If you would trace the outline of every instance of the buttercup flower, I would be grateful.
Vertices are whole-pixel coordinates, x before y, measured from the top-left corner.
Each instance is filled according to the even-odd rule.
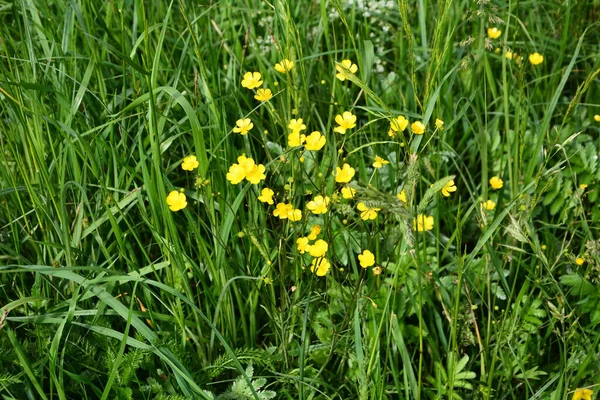
[[[265,179],[266,178],[264,165],[260,164],[256,165],[254,165],[252,169],[248,172],[246,174],[246,179],[252,184],[256,184],[260,183],[260,181]]]
[[[263,84],[261,73],[257,72],[247,72],[244,76],[242,81],[241,84],[242,86],[251,90],[256,88],[262,85]]]
[[[374,276],[380,275],[382,272],[382,268],[378,266],[376,268],[375,266],[372,270]]]
[[[408,119],[407,119],[403,116],[399,116],[395,118],[393,118],[390,122],[390,131],[387,133],[391,136],[395,136],[395,132],[403,132],[407,127],[409,123]]]
[[[493,189],[499,189],[503,187],[503,181],[500,177],[496,176],[493,176],[489,181],[490,184]]]
[[[276,204],[276,208],[273,213],[274,217],[278,217],[281,219],[286,219],[288,218],[288,214],[293,211],[293,207],[292,204],[280,203]]]
[[[582,182],[579,186],[579,187],[581,190],[585,190],[588,186],[587,184],[583,183]]]
[[[226,179],[231,183],[235,185],[239,184],[246,176],[246,172],[243,166],[234,163],[230,166],[229,171],[226,175]]]
[[[506,51],[505,55],[504,55],[506,59],[512,60],[514,56],[514,53],[511,51]]]
[[[299,237],[296,242],[297,246],[297,250],[298,250],[300,254],[303,254],[310,249],[311,246],[309,244],[309,238],[305,237]]]
[[[328,208],[327,208],[330,202],[330,198],[327,196],[323,197],[325,196],[318,195],[313,198],[313,200],[308,202],[306,206],[313,214],[323,214],[327,212]]]
[[[535,52],[529,56],[529,62],[533,65],[537,65],[541,64],[544,60],[544,56],[536,52]]]
[[[576,265],[580,265],[579,266],[584,264],[585,260],[583,258],[579,257],[577,257],[575,261]]]
[[[177,191],[171,191],[167,197],[166,201],[171,211],[176,212],[185,208],[187,205],[186,197],[184,193]]]
[[[355,189],[351,187],[346,186],[341,189],[342,197],[345,199],[352,199],[354,196],[356,192],[356,190]]]
[[[306,136],[305,135],[300,133],[300,131],[294,131],[288,135],[288,146],[291,147],[301,146],[304,142],[306,138]]]
[[[293,210],[289,211],[288,212],[287,218],[291,221],[295,222],[301,220],[302,218],[302,211],[299,209],[291,209]]]
[[[258,195],[258,200],[264,203],[267,203],[271,205],[274,204],[273,195],[274,197],[274,192],[272,189],[268,188],[263,188],[259,197]]]
[[[372,252],[368,250],[364,250],[361,254],[358,255],[358,259],[361,267],[363,268],[367,268],[374,265],[375,263],[375,258]]]
[[[482,203],[484,208],[485,209],[490,211],[495,209],[496,205],[496,203],[495,202],[491,200],[488,200]]]
[[[328,249],[328,243],[322,239],[318,239],[313,245],[312,244],[309,250],[308,249],[309,253],[312,257],[321,257],[325,255]]]
[[[414,134],[419,135],[423,134],[425,132],[426,126],[420,121],[415,121],[415,122],[411,124],[411,129]]]
[[[240,135],[245,135],[252,129],[254,125],[253,124],[249,118],[244,118],[246,119],[238,119],[236,122],[236,127],[233,128],[233,132],[238,133],[242,134]]]
[[[316,275],[319,276],[325,276],[330,269],[331,266],[329,261],[324,257],[319,257],[321,258],[315,258],[312,260],[311,267],[311,272],[315,272],[316,269]]]
[[[346,111],[341,115],[336,115],[335,121],[339,126],[334,128],[334,132],[340,133],[341,134],[345,134],[347,129],[353,129],[356,125],[356,116],[350,112]]]
[[[489,38],[494,39],[500,38],[502,31],[495,27],[491,27],[493,28],[488,28],[487,33]]]
[[[336,166],[336,170],[335,181],[339,183],[349,183],[355,174],[355,170],[349,164],[345,163],[342,167],[343,168],[337,167]]]
[[[337,73],[335,77],[341,81],[345,81],[347,77],[350,73],[355,74],[358,70],[358,68],[356,64],[352,63],[352,61],[348,59],[344,60],[336,66]]]
[[[596,122],[600,122],[600,115],[594,115],[594,119]]]
[[[280,61],[282,62],[276,63],[274,67],[276,71],[282,73],[286,73],[290,71],[294,66],[294,62],[289,60],[290,59],[284,59]]]
[[[397,194],[397,198],[404,203],[407,203],[407,199],[406,194],[404,189],[399,193]]]
[[[321,149],[326,143],[326,139],[324,135],[322,135],[319,131],[315,131],[310,134],[311,135],[306,136],[306,140],[305,149],[308,150],[312,150],[317,151]]]
[[[435,127],[439,130],[441,131],[444,130],[444,121],[440,119],[436,119],[435,123]]]
[[[294,132],[299,132],[306,129],[306,125],[302,123],[304,122],[303,121],[300,117],[300,119],[291,119],[289,123],[288,128],[292,130]]]
[[[380,208],[371,208],[367,206],[362,202],[357,203],[357,209],[361,212],[360,216],[362,220],[372,220],[377,218],[377,212],[380,211]]]
[[[593,395],[593,391],[589,389],[576,389],[573,395],[572,400],[591,400],[591,396]]]
[[[198,168],[199,164],[198,160],[197,160],[196,156],[192,155],[184,158],[183,163],[182,161],[181,167],[182,169],[188,171],[192,171],[197,168]]]
[[[416,230],[420,232],[432,230],[434,225],[434,217],[432,216],[427,216],[422,214],[418,214],[417,218],[413,221],[413,230]]]
[[[317,236],[321,233],[321,226],[319,225],[313,225],[308,236],[308,239],[311,240],[316,240]]]
[[[383,167],[383,165],[389,164],[389,161],[386,160],[376,155],[374,163],[372,165],[373,167],[378,169]]]
[[[254,98],[262,102],[270,100],[273,96],[273,95],[270,89],[264,89],[260,88],[262,89],[258,89]]]
[[[446,183],[444,187],[442,188],[441,192],[443,196],[448,197],[450,196],[451,192],[455,192],[457,189],[455,185],[454,180],[450,180],[450,181]]]

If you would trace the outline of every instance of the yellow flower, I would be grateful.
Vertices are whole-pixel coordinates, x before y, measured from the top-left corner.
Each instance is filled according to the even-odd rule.
[[[444,130],[444,121],[440,119],[436,119],[435,123],[435,127],[439,130],[441,131]]]
[[[363,268],[367,268],[374,265],[375,263],[375,258],[372,252],[368,250],[364,250],[362,253],[358,255],[358,259],[361,267]]]
[[[308,249],[309,253],[312,257],[321,257],[325,255],[328,249],[328,243],[322,239],[320,239],[315,241],[315,243],[311,246],[309,250]]]
[[[402,132],[406,129],[409,123],[408,119],[407,119],[403,116],[399,116],[397,117],[392,119],[390,123],[390,130],[393,131],[390,135],[389,131],[390,136],[394,136],[394,135],[393,132]]]
[[[246,119],[238,119],[236,122],[236,127],[233,128],[233,132],[238,133],[242,134],[240,135],[245,135],[252,129],[254,125],[253,124],[249,118],[244,118]]]
[[[379,266],[375,267],[372,270],[374,276],[380,275],[382,272],[382,268]]]
[[[384,167],[382,166],[390,163],[386,160],[376,155],[374,163],[372,164],[374,168],[378,168],[377,169]]]
[[[579,187],[581,190],[585,190],[588,186],[587,184],[583,183],[579,185]]]
[[[321,258],[315,258],[312,260],[311,267],[311,272],[314,272],[316,268],[316,275],[319,276],[325,276],[330,269],[331,266],[329,261],[324,257],[319,257]]]
[[[304,122],[303,121],[300,117],[300,119],[291,119],[289,123],[288,128],[292,130],[294,132],[299,132],[306,129],[306,125],[302,123]]]
[[[347,59],[336,65],[337,75],[336,73],[336,78],[340,80],[341,81],[345,81],[349,73],[354,74],[358,71],[358,68],[356,64],[352,63],[352,61]]]
[[[260,86],[263,84],[261,73],[257,72],[247,72],[244,76],[242,81],[241,84],[242,86],[251,90]]]
[[[487,210],[491,210],[495,209],[496,205],[496,203],[495,202],[491,200],[486,200],[488,201],[483,202],[483,207]]]
[[[186,197],[184,193],[177,191],[171,191],[167,197],[166,201],[171,211],[175,212],[184,209],[187,205]]]
[[[327,196],[323,197],[325,196],[318,195],[313,198],[313,200],[308,202],[306,206],[313,214],[323,214],[327,212],[327,208],[330,202],[330,198]]]
[[[580,266],[584,264],[585,260],[583,258],[579,257],[575,260],[576,265],[579,265]]]
[[[419,135],[423,134],[425,131],[426,126],[420,121],[417,121],[411,124],[411,129],[414,134]]]
[[[506,51],[505,55],[505,59],[506,58],[510,60],[512,60],[515,55],[512,51]]]
[[[487,33],[489,37],[489,38],[494,39],[500,38],[502,31],[495,27],[491,27],[493,28],[488,28]]]
[[[457,187],[455,185],[454,180],[450,180],[450,181],[446,183],[446,185],[442,188],[441,192],[443,196],[448,197],[450,196],[451,192],[455,192],[457,189]]]
[[[406,194],[404,189],[399,193],[397,194],[397,198],[404,203],[407,203],[407,199]]]
[[[288,212],[287,218],[291,221],[298,221],[302,219],[302,211],[299,209],[292,209],[292,210]]]
[[[489,181],[490,184],[493,189],[499,189],[503,187],[503,181],[500,177],[496,176],[493,176]]]
[[[313,225],[308,236],[308,239],[311,240],[315,240],[317,237],[321,232],[321,226],[319,225]]]
[[[334,128],[334,132],[337,132],[341,134],[345,134],[347,129],[353,129],[356,125],[356,116],[350,112],[346,111],[341,115],[336,115],[335,121],[339,126]]]
[[[537,65],[541,64],[544,60],[544,56],[536,52],[532,53],[534,54],[530,54],[529,58],[529,62],[533,65]]]
[[[377,212],[380,211],[380,208],[371,208],[367,206],[362,202],[357,203],[357,209],[361,212],[360,216],[362,220],[372,220],[377,218]]]
[[[355,174],[355,170],[349,164],[345,163],[342,167],[343,168],[337,167],[336,166],[336,170],[335,181],[339,183],[349,183]]]
[[[272,189],[268,188],[263,188],[259,197],[258,196],[258,200],[264,203],[267,203],[271,205],[274,204],[273,195],[274,197],[274,192]]]
[[[276,63],[274,67],[276,71],[282,73],[286,73],[290,71],[294,66],[294,62],[289,60],[290,59],[284,59],[280,61],[282,62]]]
[[[246,174],[246,179],[252,184],[256,184],[260,183],[260,181],[265,179],[266,178],[264,165],[260,164],[256,165],[254,165],[252,169],[248,172]]]
[[[288,135],[288,146],[291,147],[301,146],[304,142],[306,138],[305,134],[300,134],[300,131],[294,131]]]
[[[231,183],[235,185],[239,184],[246,176],[246,172],[243,166],[235,163],[230,166],[229,171],[226,175],[226,179]]]
[[[591,396],[593,395],[593,391],[588,389],[576,389],[573,395],[572,400],[591,400]]]
[[[600,115],[596,114],[598,115],[594,115],[594,119],[596,122],[600,122]]]
[[[352,199],[354,196],[357,190],[351,187],[346,186],[341,189],[342,197],[345,199]]]
[[[321,149],[326,143],[326,139],[324,135],[322,135],[319,131],[315,131],[310,134],[311,135],[306,136],[306,142],[305,146],[306,150],[312,150],[317,151]]]
[[[413,230],[416,230],[420,232],[432,230],[434,225],[434,217],[432,216],[427,216],[422,214],[418,214],[417,218],[413,221]]]
[[[293,211],[293,207],[292,204],[280,203],[276,204],[276,208],[273,213],[274,217],[278,217],[281,219],[286,219],[288,218],[288,214]]]
[[[256,95],[253,97],[257,100],[258,100],[262,102],[270,100],[273,96],[273,95],[270,89],[264,89],[260,88],[262,89],[258,89]]]
[[[297,239],[296,243],[297,245],[297,250],[301,253],[299,254],[303,254],[310,249],[311,246],[309,244],[309,238],[305,237],[301,237]]]
[[[198,168],[199,164],[198,160],[197,160],[196,156],[193,155],[185,157],[181,165],[182,169],[188,171],[192,171],[197,168]]]

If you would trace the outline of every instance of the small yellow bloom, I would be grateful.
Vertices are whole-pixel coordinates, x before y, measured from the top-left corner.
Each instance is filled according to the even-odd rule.
[[[348,186],[346,186],[341,189],[342,197],[345,199],[350,199],[354,198],[355,192],[356,194],[356,189],[353,188]]]
[[[264,89],[260,88],[262,89],[258,89],[256,95],[253,97],[257,100],[258,100],[262,102],[270,100],[273,96],[273,95],[270,89]]]
[[[594,115],[594,119],[596,122],[600,122],[600,115],[596,114],[598,115]]]
[[[500,177],[496,176],[493,176],[489,181],[490,184],[493,189],[499,189],[503,187],[503,181]]]
[[[311,272],[315,272],[315,268],[316,270],[316,275],[319,276],[325,276],[330,269],[331,266],[329,261],[325,257],[321,257],[319,258],[315,258],[312,260],[311,267]]]
[[[362,220],[372,220],[377,218],[377,212],[380,211],[380,208],[373,208],[366,206],[363,202],[359,202],[357,205],[357,209],[361,212],[360,216]]]
[[[288,128],[292,130],[294,132],[299,132],[306,129],[306,125],[302,123],[304,122],[303,121],[300,117],[299,119],[291,119],[289,123]]]
[[[438,130],[443,131],[444,129],[444,121],[440,119],[436,119],[435,124],[435,126]]]
[[[322,135],[319,131],[315,131],[310,134],[311,135],[306,136],[306,140],[305,149],[308,150],[312,150],[317,151],[323,148],[323,147],[326,143],[326,139],[324,135]]]
[[[579,265],[580,266],[584,264],[585,260],[583,258],[579,257],[575,260],[576,265]]]
[[[277,63],[276,63],[274,67],[277,72],[284,73],[291,71],[294,66],[294,62],[289,60],[290,59],[284,59]]]
[[[328,196],[324,196],[318,195],[313,198],[313,200],[308,202],[306,206],[313,214],[323,214],[327,212],[329,203],[330,203],[330,199]]]
[[[261,164],[257,164],[259,165],[254,165],[254,166],[250,171],[246,173],[246,179],[252,184],[259,184],[262,179],[263,181],[266,177],[265,173],[264,175],[265,170],[265,166]]]
[[[419,135],[423,134],[425,131],[426,126],[420,121],[417,121],[411,124],[411,129],[414,134]]]
[[[417,218],[413,221],[413,230],[416,230],[420,232],[432,230],[434,225],[434,217],[432,216],[427,216],[422,214],[418,214]]]
[[[246,172],[243,166],[235,163],[230,166],[229,171],[226,175],[226,179],[231,183],[235,185],[239,184],[246,176]]]
[[[379,266],[377,266],[372,269],[372,271],[374,276],[377,276],[381,274],[382,272],[382,268]]]
[[[363,268],[367,268],[374,265],[375,263],[375,259],[374,255],[371,251],[367,250],[365,250],[360,254],[358,255],[358,259],[361,267]]]
[[[512,51],[506,51],[505,55],[504,55],[506,59],[512,60],[515,55]]]
[[[585,190],[588,186],[587,184],[583,183],[579,185],[579,187],[581,190]]]
[[[267,203],[271,205],[274,204],[273,195],[274,197],[274,192],[272,189],[268,188],[263,188],[259,197],[258,195],[258,200],[264,203]]]
[[[321,232],[321,226],[319,225],[313,225],[308,236],[308,239],[311,240],[316,240],[316,239]]]
[[[547,248],[548,247],[544,244],[542,245],[541,246],[541,250],[546,250]]]
[[[236,127],[233,128],[233,132],[238,133],[242,134],[240,135],[245,135],[252,129],[254,125],[253,124],[249,118],[244,118],[246,119],[238,119],[236,122]]]
[[[293,210],[289,211],[287,216],[289,220],[294,222],[298,221],[302,219],[302,211],[299,209],[291,209]]]
[[[296,242],[297,246],[297,250],[298,250],[300,254],[303,254],[307,251],[309,251],[311,246],[309,244],[309,238],[305,237],[299,237]]]
[[[306,140],[306,136],[305,135],[300,133],[300,131],[294,131],[288,135],[288,146],[291,147],[301,146],[305,141]]]
[[[593,391],[588,389],[576,389],[573,395],[572,400],[592,400],[591,396],[593,395]]]
[[[403,116],[399,116],[397,117],[392,119],[390,123],[390,130],[394,132],[403,132],[407,127],[409,123],[408,119],[407,119]],[[395,136],[392,134],[390,134],[390,136]]]
[[[541,64],[544,60],[544,56],[536,52],[535,52],[529,56],[529,62],[533,65],[537,65]]]
[[[493,28],[488,28],[487,33],[490,39],[496,39],[500,37],[502,32],[502,31],[495,27],[491,27]]]
[[[450,196],[451,192],[455,192],[457,189],[457,187],[455,185],[454,180],[450,180],[450,181],[446,183],[444,187],[442,188],[441,192],[443,196],[448,197]]]
[[[343,168],[337,167],[336,166],[336,170],[335,181],[339,183],[346,183],[350,182],[355,174],[355,169],[350,166],[349,164],[345,163],[342,167]]]
[[[341,115],[336,115],[335,121],[339,126],[334,128],[334,132],[342,134],[346,133],[347,129],[353,129],[356,125],[356,121],[357,117],[350,112],[346,111]]]
[[[260,72],[247,72],[244,76],[242,81],[241,84],[242,86],[251,90],[256,88],[262,85],[263,84],[262,77]]]
[[[192,171],[197,168],[198,168],[199,164],[198,160],[197,160],[196,156],[192,155],[184,158],[183,163],[182,161],[181,167],[182,169],[188,171]]]
[[[313,245],[312,244],[309,250],[308,249],[309,253],[312,257],[321,257],[325,255],[328,249],[328,243],[322,239],[318,239]]]
[[[488,200],[482,203],[485,210],[490,210],[490,211],[495,209],[496,205],[496,203],[495,202],[491,200]]]
[[[378,169],[383,167],[383,165],[389,164],[389,161],[388,161],[383,158],[376,155],[374,163],[372,165],[373,167]]]
[[[166,201],[171,211],[176,212],[185,208],[187,205],[186,197],[184,193],[177,191],[171,191],[167,197]]]
[[[406,194],[404,189],[399,193],[397,194],[397,198],[404,203],[407,203],[407,199]]]
[[[280,203],[276,204],[276,208],[273,213],[274,217],[278,217],[281,219],[286,219],[288,218],[288,214],[293,211],[293,207],[292,204]]]
[[[341,81],[345,81],[347,77],[350,73],[355,74],[358,70],[358,68],[356,64],[352,63],[352,61],[347,59],[345,60],[344,60],[340,63],[336,65],[337,75],[336,73],[336,78],[340,80]]]

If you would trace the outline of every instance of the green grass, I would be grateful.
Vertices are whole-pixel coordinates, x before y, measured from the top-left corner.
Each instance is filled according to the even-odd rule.
[[[437,399],[571,399],[577,387],[600,391],[600,206],[599,191],[600,113],[600,59],[599,2],[473,1],[185,1],[22,1],[0,2],[0,392],[2,399]],[[299,252],[296,242],[319,223],[331,267],[324,277],[311,272],[311,255]],[[302,133],[323,132],[328,142],[318,152],[287,146],[288,122],[301,117],[308,128]],[[225,175],[242,153],[267,168],[260,184],[230,184]],[[245,72],[259,71],[275,97],[260,103],[241,83]],[[332,174],[346,162],[357,171],[350,184],[357,191],[354,199],[343,199]],[[400,116],[427,124],[425,135],[412,135],[410,126],[395,137],[388,136],[391,119]],[[335,116],[350,110],[358,119],[345,135],[335,132]],[[279,201],[302,211],[302,219],[295,222],[272,215]],[[187,195],[187,208],[173,213],[165,200],[170,192],[181,190]],[[314,215],[305,207],[317,194],[332,198],[326,213]],[[359,68],[343,82],[335,78],[337,64],[346,58]],[[433,229],[417,232],[412,224],[419,213],[434,217]],[[240,118],[250,118],[255,125],[246,136],[231,131]],[[362,269],[357,256],[365,249],[374,253],[376,265]],[[376,220],[361,220],[358,202],[379,210]],[[287,75],[275,71],[273,65],[286,57],[296,63]],[[181,170],[183,157],[195,155],[200,165],[192,172]],[[257,200],[265,186],[275,190],[273,206]],[[440,191],[452,178],[458,190],[446,198]],[[535,51],[544,55],[543,63],[532,66],[527,57]],[[494,25],[503,31],[499,39],[489,39],[486,30]],[[493,175],[503,178],[504,186],[496,191],[488,182]],[[376,155],[391,162],[379,170],[371,167]],[[488,198],[497,204],[492,211],[482,208]],[[435,128],[436,118],[444,121],[444,130]],[[395,197],[403,189],[407,203]]]

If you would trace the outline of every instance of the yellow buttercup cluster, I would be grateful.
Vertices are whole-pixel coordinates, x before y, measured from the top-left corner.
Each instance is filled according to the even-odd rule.
[[[252,184],[257,184],[266,178],[264,165],[260,164],[256,164],[252,158],[248,158],[244,155],[242,155],[237,158],[238,163],[235,163],[230,166],[229,171],[226,176],[226,179],[233,184],[238,184],[245,179]]]

